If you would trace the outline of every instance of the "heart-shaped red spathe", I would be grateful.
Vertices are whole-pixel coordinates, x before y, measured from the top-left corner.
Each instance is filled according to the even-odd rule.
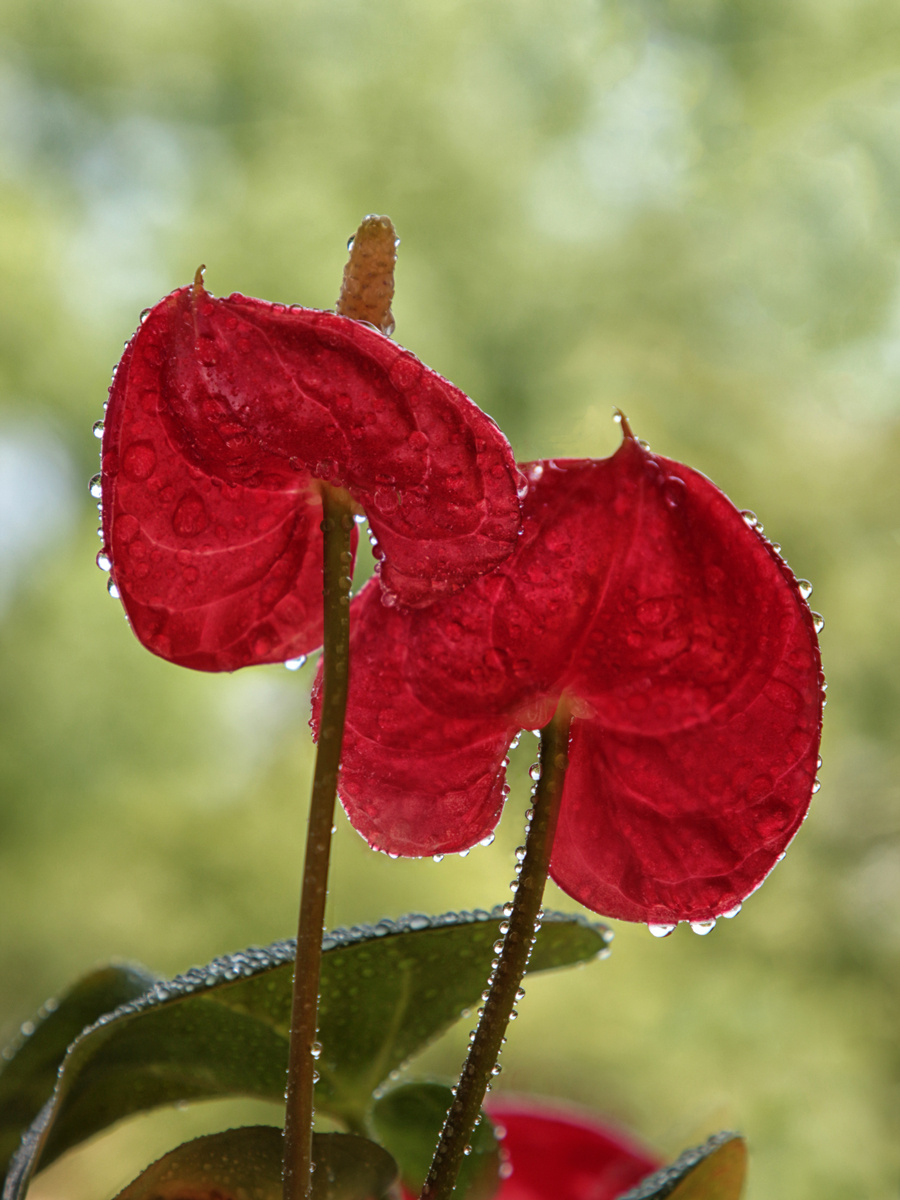
[[[174,292],[149,311],[126,349],[111,386],[102,444],[103,533],[114,580],[136,634],[147,648],[178,664],[213,671],[295,658],[322,644],[321,482],[345,488],[368,517],[377,545],[381,586],[389,602],[419,607],[457,590],[510,554],[520,527],[519,478],[508,444],[496,425],[456,388],[373,328],[333,313],[278,305],[237,295],[217,300],[197,284]]]
[[[683,920],[702,923],[733,909],[764,880],[801,824],[814,789],[824,690],[814,621],[796,580],[776,551],[709,480],[686,466],[653,455],[629,435],[612,458],[535,463],[523,468],[529,482],[517,551],[494,572],[426,611],[401,613],[385,608],[375,588],[364,589],[352,607],[352,671],[339,791],[350,820],[372,845],[393,854],[422,855],[464,850],[490,835],[506,797],[505,756],[519,730],[544,725],[564,695],[574,715],[567,773],[550,874],[570,896],[606,916],[663,925]]]

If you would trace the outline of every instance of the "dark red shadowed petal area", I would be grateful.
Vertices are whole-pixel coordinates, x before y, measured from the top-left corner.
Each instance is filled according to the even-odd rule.
[[[610,459],[530,464],[523,533],[513,557],[444,604],[390,618],[372,595],[360,607],[340,794],[352,821],[372,842],[393,853],[426,854],[470,846],[447,825],[445,806],[464,814],[466,786],[473,827],[481,832],[503,787],[506,740],[514,729],[545,724],[564,692],[575,716],[571,754],[550,874],[570,895],[606,916],[664,924],[680,920],[705,921],[732,909],[761,883],[791,839],[807,810],[814,783],[822,712],[821,667],[812,616],[788,567],[710,480],[686,467],[652,455],[630,436]],[[376,681],[392,671],[391,687],[380,692]],[[383,788],[383,770],[399,782],[396,789]]]
[[[216,300],[198,284],[172,293],[150,311],[127,348],[113,382],[104,433],[102,471],[104,537],[118,588],[138,638],[153,651],[180,664],[211,671],[289,659],[317,647],[321,640],[320,480],[346,488],[366,510],[382,556],[381,582],[391,599],[404,605],[425,605],[458,589],[509,554],[519,528],[518,481],[508,444],[492,421],[455,388],[377,331],[349,318],[234,296]]]
[[[622,1132],[604,1124],[591,1115],[569,1108],[528,1098],[500,1097],[485,1104],[492,1122],[506,1130],[502,1145],[512,1172],[501,1184],[496,1200],[614,1200],[661,1166],[662,1162]]]

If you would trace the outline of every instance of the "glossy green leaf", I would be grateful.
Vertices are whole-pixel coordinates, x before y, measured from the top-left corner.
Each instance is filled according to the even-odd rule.
[[[739,1200],[742,1193],[747,1167],[747,1150],[745,1141],[739,1134],[724,1132],[710,1138],[703,1146],[687,1150],[672,1164],[661,1169],[645,1179],[639,1185],[622,1196],[619,1200]]]
[[[50,1164],[61,1152],[126,1116],[164,1104],[215,1096],[242,1095],[282,1102],[284,1091],[294,943],[286,941],[217,959],[171,981],[154,985],[146,994],[104,1016],[72,1043],[52,1098],[31,1125],[11,1165],[3,1193],[4,1200],[20,1200],[35,1169]],[[375,1088],[409,1057],[450,1026],[465,1009],[477,1003],[487,976],[503,914],[499,910],[428,917],[418,915],[325,935],[321,986],[320,1039],[323,1046],[316,1109],[343,1118],[354,1128],[361,1128]],[[584,962],[604,952],[609,936],[607,929],[576,916],[546,914],[529,969],[541,970]]]
[[[116,1200],[200,1200],[280,1200],[282,1193],[282,1129],[269,1126],[255,1126],[224,1131],[187,1142],[157,1160],[119,1194]],[[385,1150],[361,1136],[338,1134],[314,1134],[313,1143],[314,1169],[312,1200],[376,1200],[385,1196],[397,1174],[396,1164]]]
[[[397,1087],[378,1099],[373,1107],[370,1122],[379,1140],[396,1159],[404,1185],[409,1192],[418,1196],[426,1178],[445,1118],[453,1099],[453,1093],[447,1085],[420,1082]],[[501,1160],[500,1147],[490,1120],[484,1114],[471,1139],[471,1153],[464,1159],[454,1194],[459,1200],[489,1200],[498,1191]]]
[[[16,1041],[4,1050],[0,1062],[0,1178],[5,1175],[9,1161],[19,1145],[22,1136],[52,1094],[60,1065],[71,1042],[102,1015],[144,994],[153,986],[154,978],[141,967],[126,965],[112,965],[93,971],[80,980],[58,1000],[48,1000],[34,1018],[24,1023]]]

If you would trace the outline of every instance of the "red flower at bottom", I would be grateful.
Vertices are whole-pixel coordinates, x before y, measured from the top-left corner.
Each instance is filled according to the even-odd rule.
[[[493,1122],[504,1131],[502,1143],[510,1172],[501,1185],[495,1200],[613,1200],[661,1166],[661,1160],[652,1156],[627,1135],[603,1124],[588,1114],[528,1098],[503,1098],[488,1101],[486,1109]]]
[[[504,1097],[488,1101],[486,1109],[502,1139],[506,1173],[493,1200],[614,1200],[661,1166],[662,1162],[626,1135],[577,1110],[530,1098]],[[405,1200],[416,1200],[405,1191]]]
[[[708,479],[687,467],[652,454],[629,435],[611,458],[535,463],[523,468],[528,479],[523,532],[507,562],[449,600],[415,612],[389,610],[372,584],[353,603],[350,692],[339,790],[350,820],[372,845],[390,853],[413,856],[465,850],[492,833],[506,795],[504,758],[519,730],[543,727],[563,697],[574,716],[567,773],[550,874],[570,896],[605,916],[657,924],[705,922],[734,909],[768,874],[801,824],[814,790],[823,696],[815,623],[798,583],[776,550]]]

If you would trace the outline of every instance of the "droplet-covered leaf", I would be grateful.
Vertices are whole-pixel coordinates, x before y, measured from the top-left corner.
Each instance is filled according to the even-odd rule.
[[[65,1057],[55,1091],[27,1132],[8,1172],[3,1200],[20,1200],[35,1168],[47,1165],[71,1146],[131,1114],[163,1104],[215,1096],[242,1095],[282,1102],[287,1061],[294,946],[287,941],[218,959],[168,982],[155,984],[148,993],[102,1017],[73,1043]],[[317,1110],[360,1123],[365,1117],[373,1092],[397,1067],[451,1025],[479,999],[503,915],[497,912],[451,913],[433,919],[420,915],[327,934],[323,944],[320,1015],[321,1054],[316,1099]],[[531,959],[530,970],[543,970],[588,961],[606,948],[609,932],[578,917],[547,913]]]
[[[282,1200],[282,1129],[263,1125],[229,1130],[197,1138],[174,1149],[147,1168],[117,1196],[116,1200],[226,1200]],[[315,1164],[311,1200],[379,1200],[386,1196],[397,1173],[395,1164],[386,1150],[361,1136],[340,1134],[315,1134],[313,1140],[313,1157]]]
[[[453,1101],[451,1087],[436,1083],[419,1082],[397,1087],[378,1099],[372,1108],[371,1125],[380,1142],[392,1154],[400,1169],[401,1182],[407,1192],[418,1196],[426,1179],[447,1113]],[[470,1152],[463,1160],[454,1193],[455,1200],[491,1200],[499,1187],[500,1151],[491,1121],[484,1115],[472,1134]]]
[[[33,1019],[24,1023],[18,1040],[5,1049],[0,1060],[0,1180],[5,1175],[9,1160],[18,1147],[22,1136],[53,1092],[59,1067],[71,1042],[102,1015],[146,993],[154,984],[155,978],[138,966],[112,965],[92,972],[80,980],[60,998],[48,1001]]]
[[[739,1134],[724,1132],[710,1138],[703,1146],[685,1151],[674,1163],[661,1169],[621,1196],[619,1200],[740,1200],[747,1170],[747,1149],[745,1140]]]

